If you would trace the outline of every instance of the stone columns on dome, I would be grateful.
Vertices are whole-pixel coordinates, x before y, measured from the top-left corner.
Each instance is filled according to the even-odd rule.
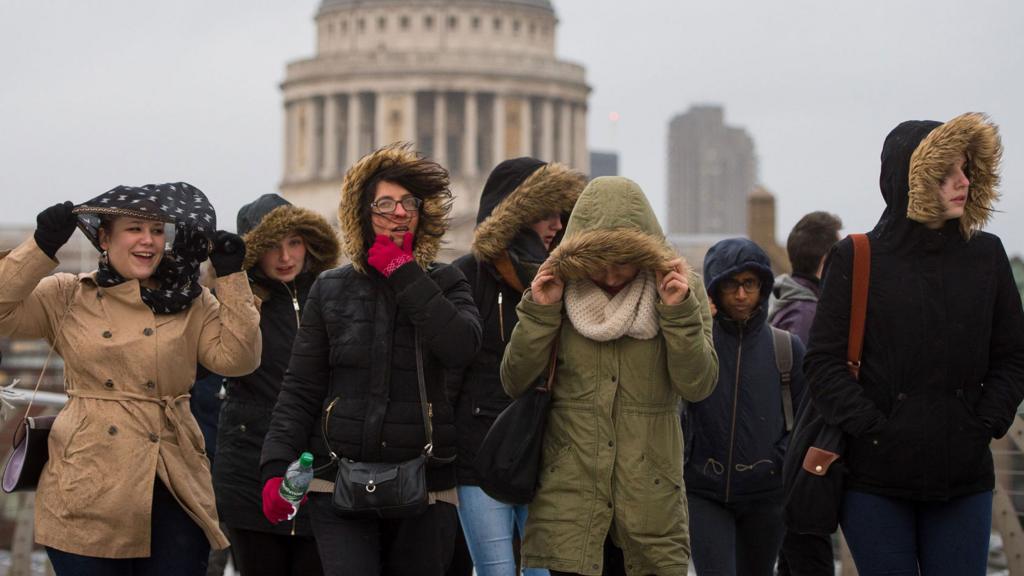
[[[465,128],[463,136],[463,158],[462,175],[467,176],[475,176],[477,173],[477,141],[478,123],[477,94],[472,92],[466,92],[465,97]]]
[[[575,118],[575,132],[574,136],[575,140],[575,157],[573,163],[573,167],[586,173],[590,173],[589,158],[589,152],[586,139],[587,132],[586,121],[586,105],[583,103],[578,103],[573,106]]]
[[[447,166],[447,140],[446,136],[447,126],[447,113],[445,92],[439,91],[434,94],[434,127],[433,140],[434,160],[443,166]]]
[[[547,162],[553,161],[555,153],[554,146],[554,104],[552,100],[546,98],[541,101],[541,142],[540,159]]]
[[[561,109],[560,116],[560,132],[559,150],[557,156],[558,161],[569,165],[573,164],[574,158],[574,153],[573,146],[575,137],[572,105],[568,100],[563,100],[558,103]]]
[[[507,125],[506,100],[504,95],[495,93],[493,101],[493,115],[492,154],[491,159],[493,165],[496,165],[505,159],[509,157],[510,151],[507,150],[506,143],[506,129]]]
[[[361,110],[359,94],[353,91],[348,98],[347,151],[346,166],[352,166],[358,161],[362,154],[363,144],[359,141]]]
[[[324,115],[323,120],[323,139],[322,162],[320,173],[320,178],[332,178],[338,171],[338,138],[337,134],[338,114],[338,97],[332,94],[327,94],[323,100]]]
[[[285,102],[283,120],[282,134],[284,135],[283,142],[284,147],[283,154],[284,162],[283,173],[285,182],[292,179],[294,160],[293,148],[294,144],[294,136],[292,131],[294,108],[291,102]]]
[[[521,107],[521,148],[519,152],[521,156],[536,156],[536,152],[532,148],[533,137],[532,112],[531,102],[530,98],[525,96],[520,99]]]

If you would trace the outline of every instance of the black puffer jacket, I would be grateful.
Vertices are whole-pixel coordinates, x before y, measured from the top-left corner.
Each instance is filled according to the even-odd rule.
[[[1000,146],[997,130],[980,115],[970,114],[946,123],[907,121],[889,133],[882,152],[881,188],[887,207],[875,228],[868,235],[872,248],[866,329],[860,381],[853,379],[846,366],[853,252],[850,239],[842,240],[830,253],[805,368],[814,402],[826,419],[848,433],[846,457],[850,472],[848,489],[914,500],[942,500],[993,489],[994,477],[989,441],[1006,433],[1024,396],[1024,315],[1005,252],[997,236],[977,231],[987,220],[995,199]],[[933,230],[920,223],[935,219],[943,211],[936,192],[950,165],[968,154],[970,189],[964,215]]]
[[[454,418],[445,394],[444,370],[465,367],[480,348],[480,323],[467,281],[456,267],[432,263],[441,239],[424,231],[428,228],[444,230],[444,222],[431,216],[445,214],[442,197],[425,197],[415,240],[416,261],[403,265],[386,278],[367,265],[366,252],[370,245],[359,207],[363,189],[378,171],[417,160],[414,153],[402,147],[389,147],[368,155],[348,172],[338,215],[352,264],[321,274],[310,291],[286,376],[265,441],[261,463],[263,480],[281,475],[302,450],[312,451],[317,468],[329,461],[329,448],[341,456],[359,461],[398,462],[417,457],[426,443],[419,395],[415,351],[417,333],[421,344],[426,389],[432,412],[434,457],[427,473],[428,488],[433,491],[455,487],[455,464],[437,462],[456,456]],[[331,466],[318,471],[316,476],[333,482],[337,467]],[[327,428],[327,444],[321,430]]]
[[[267,194],[242,208],[238,215],[238,231],[245,236],[247,246],[246,265],[253,290],[261,298],[260,327],[264,344],[260,368],[245,377],[227,379],[227,396],[222,406],[218,425],[217,450],[219,456],[212,472],[220,520],[230,527],[283,534],[311,535],[308,514],[302,509],[294,522],[271,525],[262,514],[261,492],[262,486],[259,469],[260,455],[274,405],[282,384],[298,328],[300,309],[304,307],[310,287],[317,274],[335,265],[339,257],[340,247],[333,230],[325,219],[312,211],[296,207],[277,195]],[[288,284],[268,279],[255,264],[261,256],[291,233],[302,235],[307,248],[305,270]]]
[[[511,401],[504,392],[499,377],[499,366],[508,339],[517,321],[516,308],[537,267],[548,255],[539,237],[528,226],[556,211],[562,213],[564,222],[586,183],[585,176],[559,164],[546,164],[536,159],[524,157],[502,162],[492,171],[481,195],[472,253],[456,260],[453,265],[459,268],[468,280],[483,322],[483,346],[467,370],[450,372],[450,397],[454,399],[458,432],[458,480],[460,485],[478,484],[474,463],[479,446],[494,420]],[[495,263],[503,259],[509,267],[500,272]],[[553,248],[561,237],[560,232],[552,243]]]

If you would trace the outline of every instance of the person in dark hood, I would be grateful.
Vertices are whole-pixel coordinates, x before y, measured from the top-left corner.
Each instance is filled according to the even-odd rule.
[[[998,237],[980,230],[989,220],[997,194],[1001,145],[997,127],[982,114],[966,113],[945,123],[907,120],[889,133],[882,148],[880,188],[887,207],[869,236],[871,259],[863,353],[858,380],[851,375],[847,363],[853,247],[850,239],[843,240],[830,251],[805,366],[815,406],[827,421],[845,431],[846,490],[839,520],[860,574],[985,574],[988,553],[994,473],[989,442],[1006,434],[1024,394],[1024,317],[1008,259]]]
[[[285,374],[300,320],[313,282],[320,273],[335,266],[340,257],[340,245],[335,232],[326,219],[311,210],[294,206],[277,194],[266,194],[239,209],[236,229],[244,237],[248,250],[243,264],[254,292],[260,299],[260,324],[264,345],[260,367],[249,375],[225,380],[226,396],[220,411],[217,440],[219,457],[212,473],[221,521],[226,525],[236,566],[242,576],[271,575],[316,575],[322,571],[307,512],[304,508],[291,522],[272,525],[261,513],[259,461],[264,439]]]
[[[719,359],[718,385],[707,399],[687,404],[684,420],[687,451],[684,470],[691,525],[693,562],[697,574],[771,576],[784,531],[782,510],[783,498],[782,467],[789,435],[785,414],[781,376],[776,362],[772,330],[767,322],[767,300],[774,284],[768,255],[751,240],[735,238],[720,241],[711,247],[704,259],[704,281],[716,311],[713,328],[714,345]],[[798,406],[805,389],[801,368],[804,349],[799,339],[789,335],[792,347],[791,406]]]
[[[769,300],[768,320],[774,326],[788,331],[800,337],[802,342],[807,345],[820,291],[820,279],[826,255],[830,249],[839,239],[842,222],[837,216],[826,212],[816,211],[803,216],[792,229],[787,239],[787,254],[793,269],[792,274],[782,274],[775,279]]]
[[[66,401],[47,436],[50,457],[40,476],[35,499],[35,540],[44,547],[58,576],[80,576],[134,574],[203,576],[210,548],[225,549],[229,542],[220,529],[203,437],[189,407],[197,363],[231,377],[249,373],[258,366],[262,343],[253,295],[241,269],[246,247],[236,234],[216,230],[216,214],[203,192],[185,182],[117,187],[75,207],[70,201],[49,207],[38,214],[35,234],[13,250],[0,252],[0,336],[46,340],[63,359]],[[78,226],[100,253],[96,271],[81,274],[51,273],[57,266],[57,253]],[[221,285],[216,297],[198,282],[200,263],[209,258]]]
[[[368,154],[348,170],[342,189],[338,215],[343,235],[342,246],[352,263],[321,274],[311,286],[287,371],[264,443],[261,462],[264,514],[273,524],[284,519],[292,508],[277,492],[288,464],[306,450],[314,454],[316,473],[306,505],[326,575],[379,574],[442,576],[451,558],[457,529],[454,416],[446,396],[444,371],[469,365],[481,346],[480,322],[469,285],[458,268],[434,263],[447,224],[451,202],[447,171],[403,145],[392,145]],[[345,517],[336,514],[332,502],[338,457],[361,462],[402,462],[418,457],[432,447],[425,474],[430,504],[425,512],[410,517],[376,520]],[[432,443],[427,442],[416,359],[421,356],[428,417],[432,423]]]
[[[560,239],[563,226],[586,182],[585,176],[560,164],[548,164],[536,159],[524,157],[501,162],[491,173],[482,192],[471,253],[453,262],[469,280],[483,323],[483,347],[471,365],[463,372],[454,375],[454,386],[448,390],[455,405],[457,427],[459,434],[457,467],[460,521],[478,576],[514,575],[516,566],[513,550],[513,537],[517,528],[521,539],[526,519],[526,507],[504,504],[490,497],[479,487],[474,462],[479,446],[494,420],[511,401],[502,388],[499,375],[499,366],[508,339],[517,322],[516,310],[525,287],[529,286],[537,270]],[[527,569],[524,574],[535,576],[547,574],[547,570]]]

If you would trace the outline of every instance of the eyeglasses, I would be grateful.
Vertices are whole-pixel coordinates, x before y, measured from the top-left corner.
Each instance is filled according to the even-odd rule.
[[[748,278],[741,282],[731,278],[722,280],[719,285],[722,292],[733,294],[737,292],[741,286],[745,292],[750,293],[761,288],[761,279],[753,278]]]
[[[417,211],[422,204],[422,199],[412,196],[407,196],[399,201],[389,197],[384,197],[370,203],[370,207],[379,214],[389,214],[394,213],[399,203],[407,213]]]

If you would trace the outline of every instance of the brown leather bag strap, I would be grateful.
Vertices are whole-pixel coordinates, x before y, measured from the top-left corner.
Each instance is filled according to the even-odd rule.
[[[850,324],[849,331],[847,358],[848,367],[855,378],[859,378],[862,357],[870,273],[871,250],[869,240],[865,234],[850,234],[853,243],[854,251]]]

